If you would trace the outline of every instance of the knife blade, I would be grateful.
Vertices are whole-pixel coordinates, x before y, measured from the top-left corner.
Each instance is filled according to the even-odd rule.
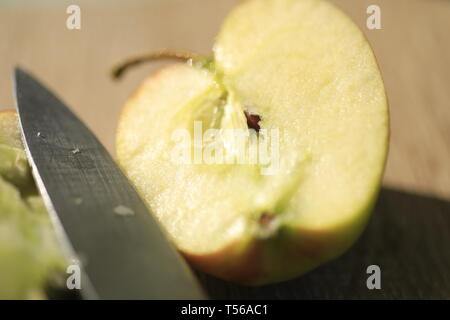
[[[69,260],[79,261],[81,269],[81,295],[87,299],[206,299],[204,292],[186,263],[170,242],[154,216],[150,212],[126,177],[106,150],[91,131],[70,110],[65,104],[28,73],[18,67],[14,69],[16,107],[18,111],[24,143],[36,182],[56,231],[59,240]]]

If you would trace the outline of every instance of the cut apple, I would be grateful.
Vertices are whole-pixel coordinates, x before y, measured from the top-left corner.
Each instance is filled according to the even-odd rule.
[[[62,269],[64,261],[61,254],[49,219],[41,198],[38,194],[22,144],[16,112],[9,111],[0,111],[0,284],[0,299],[45,298],[45,287],[51,279],[57,278],[57,276]]]
[[[380,185],[388,148],[388,108],[383,84],[375,58],[363,34],[345,14],[329,2],[320,0],[248,0],[240,4],[227,18],[214,46],[214,57],[206,64],[174,64],[150,76],[127,102],[119,122],[116,149],[120,164],[179,249],[193,266],[218,277],[243,284],[258,285],[293,278],[341,254],[355,242],[366,224]],[[261,137],[259,130],[279,130],[279,158],[276,170],[270,174],[262,174],[263,165],[259,163],[189,164],[171,162],[171,154],[176,146],[173,133],[181,128],[193,134],[195,121],[201,121],[203,130],[215,128],[224,132],[228,129],[249,130],[249,136]],[[222,148],[224,153],[236,150],[236,144],[232,137],[224,135]],[[252,145],[256,141],[248,138],[245,144]]]

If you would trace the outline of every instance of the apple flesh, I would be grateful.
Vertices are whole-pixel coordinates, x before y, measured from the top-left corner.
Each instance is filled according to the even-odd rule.
[[[260,285],[296,277],[341,254],[353,244],[366,225],[381,182],[388,146],[388,108],[383,84],[375,58],[363,34],[345,14],[325,0],[249,0],[241,3],[227,18],[214,45],[214,56],[208,65],[174,64],[150,76],[129,99],[120,118],[117,134],[116,149],[119,163],[164,227],[175,244],[193,266],[220,278],[247,285]],[[194,121],[202,121],[203,128],[240,129],[253,127],[255,120],[261,129],[279,128],[279,168],[273,175],[261,175],[260,164],[244,165],[177,164],[170,160],[170,151],[174,149],[173,131],[182,128],[192,131]]]
[[[34,183],[22,143],[16,113],[12,111],[0,111],[0,280],[0,299],[45,298],[45,285],[62,270],[63,259],[59,250],[47,213]]]

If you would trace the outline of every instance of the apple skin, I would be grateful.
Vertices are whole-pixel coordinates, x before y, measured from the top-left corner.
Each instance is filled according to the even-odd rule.
[[[317,230],[313,231],[305,229],[285,227],[278,230],[277,234],[266,239],[252,239],[244,243],[240,240],[217,252],[204,255],[197,255],[192,253],[181,251],[183,255],[192,266],[197,269],[221,279],[247,286],[257,286],[289,280],[305,273],[328,261],[335,259],[351,247],[362,233],[368,221],[372,207],[372,203],[362,215],[358,221],[354,221],[351,228],[345,225],[327,230]]]

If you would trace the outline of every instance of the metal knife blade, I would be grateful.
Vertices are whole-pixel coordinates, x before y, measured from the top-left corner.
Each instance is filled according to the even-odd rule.
[[[28,73],[16,67],[14,72],[16,103],[26,150],[37,184],[53,222],[59,239],[69,257],[77,259],[81,262],[81,294],[85,299],[205,299],[203,291],[186,263],[169,241],[159,225],[128,180],[102,145],[88,128],[54,95]]]

